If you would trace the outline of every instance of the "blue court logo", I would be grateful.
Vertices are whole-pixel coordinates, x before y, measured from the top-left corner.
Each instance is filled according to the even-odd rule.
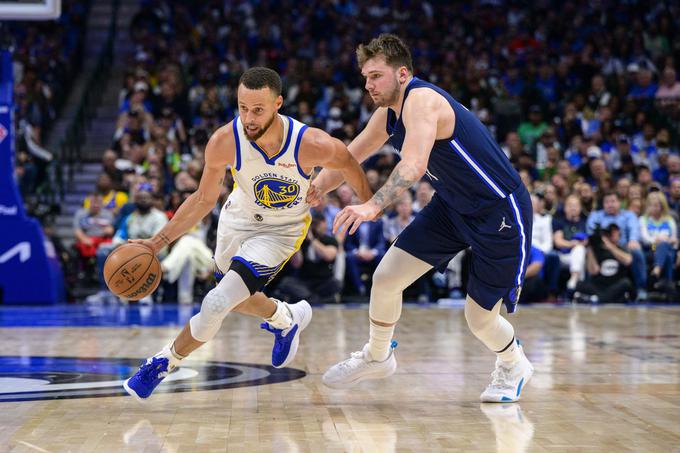
[[[123,381],[135,373],[142,360],[129,358],[96,358],[0,356],[0,402],[76,398],[83,398],[127,395],[122,387]],[[304,377],[306,373],[300,370],[288,368],[278,369],[266,365],[224,362],[192,362],[188,359],[186,364],[168,376],[154,393],[172,393],[262,385],[290,381]]]
[[[255,197],[258,205],[273,209],[287,208],[297,204],[300,187],[297,183],[277,178],[264,178],[256,182],[254,186]]]

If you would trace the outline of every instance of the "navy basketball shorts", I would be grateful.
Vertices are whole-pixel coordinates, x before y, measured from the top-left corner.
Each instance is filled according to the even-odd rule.
[[[475,216],[463,215],[452,209],[436,194],[428,205],[418,214],[414,220],[398,237],[395,246],[439,269],[445,268],[448,262],[459,252],[470,247],[471,251],[471,266],[467,289],[467,294],[482,307],[490,311],[501,298],[510,313],[515,311],[530,253],[533,214],[530,196],[522,184],[517,190]]]

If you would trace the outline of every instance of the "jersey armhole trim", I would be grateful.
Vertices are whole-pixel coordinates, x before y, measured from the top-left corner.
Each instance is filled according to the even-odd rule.
[[[235,168],[238,172],[240,170],[241,162],[241,155],[240,142],[237,124],[239,116],[236,116],[233,120],[233,130],[235,141],[236,149],[235,164]]]
[[[297,135],[295,147],[294,152],[294,158],[299,172],[301,176],[302,176],[306,179],[310,179],[311,175],[308,175],[305,173],[300,165],[298,155],[299,157],[299,150],[304,132],[306,131],[308,127],[307,125],[303,125],[300,129]]]

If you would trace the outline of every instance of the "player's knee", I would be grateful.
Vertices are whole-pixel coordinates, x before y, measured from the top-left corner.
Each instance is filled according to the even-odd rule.
[[[386,266],[379,264],[374,273],[372,279],[372,285],[373,289],[383,293],[399,293],[403,292],[405,288],[398,278],[397,278],[399,274],[390,269]]]
[[[483,332],[492,328],[495,324],[499,315],[493,311],[487,310],[481,307],[468,295],[466,301],[464,312],[468,326],[473,333]]]
[[[234,305],[220,290],[219,286],[210,290],[203,300],[200,311],[198,314],[191,318],[190,323],[191,333],[194,338],[199,341],[206,342],[213,338],[221,326],[222,322]]]
[[[192,318],[190,324],[192,336],[196,339],[204,342],[209,340],[216,334],[220,327],[224,318],[239,304],[248,298],[250,294],[246,286],[237,274],[233,272],[228,272],[217,286],[208,292],[202,301],[200,312]]]
[[[189,323],[190,327],[191,336],[195,339],[202,342],[209,342],[217,333],[221,326],[221,318],[220,320],[206,316],[201,312],[199,312],[191,318]]]

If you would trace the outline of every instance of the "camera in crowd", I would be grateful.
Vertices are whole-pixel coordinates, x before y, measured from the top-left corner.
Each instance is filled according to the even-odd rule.
[[[593,232],[588,238],[588,244],[595,250],[603,248],[603,244],[602,237],[605,236],[610,239],[614,231],[620,231],[620,228],[614,223],[612,223],[602,228],[600,224],[596,224]]]

